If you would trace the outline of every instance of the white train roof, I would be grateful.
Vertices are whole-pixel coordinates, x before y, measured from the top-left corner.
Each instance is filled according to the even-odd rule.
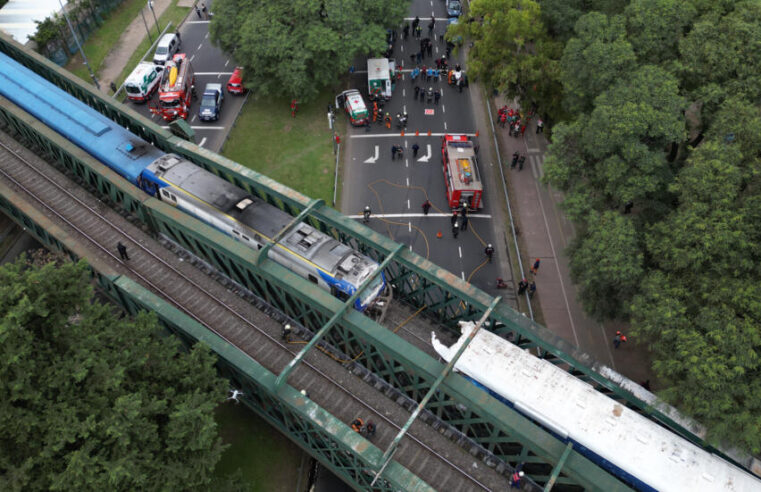
[[[718,457],[709,453],[597,391],[592,386],[492,333],[482,328],[455,365],[455,369],[469,376],[515,404],[516,408],[561,435],[568,437],[658,490],[679,492],[715,491],[742,492],[761,491],[761,480]],[[451,359],[474,327],[474,322],[460,322],[462,337],[448,349],[432,335],[433,348],[447,361]]]

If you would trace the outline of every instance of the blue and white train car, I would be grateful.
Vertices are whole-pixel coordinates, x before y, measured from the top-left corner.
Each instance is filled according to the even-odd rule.
[[[291,216],[219,177],[174,154],[167,154],[151,145],[4,54],[0,53],[0,94],[24,109],[142,190],[187,213],[254,249],[260,249],[292,220]],[[271,259],[343,300],[353,295],[364,280],[380,267],[375,261],[305,223],[299,223],[268,252]],[[385,276],[380,272],[353,305],[362,311],[372,304],[385,289]]]
[[[483,328],[477,334],[455,365],[455,369],[505,402],[563,439],[574,443],[575,449],[639,490],[648,491],[698,492],[761,492],[761,480],[662,427],[608,397],[554,365],[537,357]],[[432,334],[432,346],[443,359],[449,362],[476,325],[472,322],[460,322],[461,336],[453,346],[447,348]]]

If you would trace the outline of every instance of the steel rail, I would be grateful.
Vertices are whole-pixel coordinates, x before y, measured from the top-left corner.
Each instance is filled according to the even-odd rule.
[[[48,176],[3,142],[0,142],[0,146],[80,205],[98,217],[111,228],[132,240],[133,244],[145,252],[174,273],[187,281],[242,321],[256,330],[280,348],[292,355],[295,355],[288,347],[267,333],[260,327],[217,298],[197,283],[179,271],[139,242],[133,239],[131,235],[112,222]],[[8,174],[5,169],[0,169],[2,175],[54,215],[116,261],[120,261],[112,252],[52,208],[14,178]],[[357,396],[309,362],[303,361],[306,366],[370,411],[393,428],[400,430],[402,428],[385,416],[384,413]],[[129,270],[152,288],[174,304],[177,308],[214,333],[226,342],[233,346],[238,346],[215,329],[204,322],[170,295],[139,273],[131,269]],[[409,434],[410,438],[421,447],[438,458],[472,482],[484,490],[492,490],[486,486],[413,435]],[[250,360],[258,364],[256,360],[247,353],[241,350]]]

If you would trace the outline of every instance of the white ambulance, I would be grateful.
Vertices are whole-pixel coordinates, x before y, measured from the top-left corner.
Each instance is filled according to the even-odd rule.
[[[143,102],[147,101],[158,87],[161,80],[161,73],[163,70],[163,66],[154,64],[149,62],[140,62],[137,66],[127,78],[124,84],[125,90],[129,99],[136,102]]]

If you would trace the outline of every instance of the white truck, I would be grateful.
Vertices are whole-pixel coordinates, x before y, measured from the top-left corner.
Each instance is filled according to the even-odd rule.
[[[370,100],[390,100],[392,96],[392,92],[395,85],[394,70],[395,72],[395,62],[386,58],[372,58],[367,60],[368,86],[368,92]]]
[[[162,65],[155,65],[150,62],[140,62],[134,70],[130,74],[125,81],[124,85],[127,96],[131,100],[137,102],[144,102],[150,99],[151,95],[159,86],[163,69]]]

